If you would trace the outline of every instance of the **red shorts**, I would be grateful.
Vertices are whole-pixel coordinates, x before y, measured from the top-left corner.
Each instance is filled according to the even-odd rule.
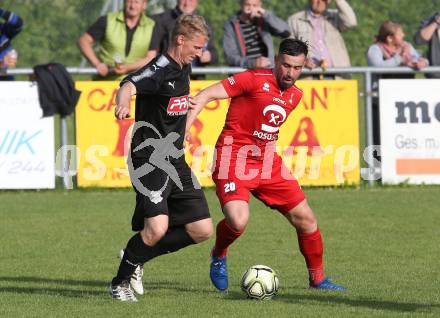
[[[263,161],[250,159],[230,159],[228,164],[217,158],[212,176],[213,180],[216,185],[216,193],[220,201],[222,208],[228,201],[239,200],[249,202],[251,193],[268,206],[279,211],[284,214],[296,206],[306,198],[297,181],[287,168],[283,163],[281,158],[275,153],[272,162],[263,164]]]

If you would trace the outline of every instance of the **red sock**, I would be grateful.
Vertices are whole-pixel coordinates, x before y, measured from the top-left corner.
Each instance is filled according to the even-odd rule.
[[[227,223],[225,219],[221,220],[216,227],[216,242],[211,255],[218,257],[225,257],[227,254],[229,246],[244,232],[238,232],[232,229]]]
[[[310,282],[314,285],[318,284],[324,279],[323,264],[323,244],[321,234],[319,228],[315,232],[311,233],[297,233],[300,250],[303,255],[304,256],[309,274],[309,278]]]

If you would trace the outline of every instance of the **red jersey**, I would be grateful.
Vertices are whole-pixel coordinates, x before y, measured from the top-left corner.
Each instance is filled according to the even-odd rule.
[[[278,138],[279,128],[285,122],[291,111],[295,109],[301,99],[303,92],[295,85],[284,91],[280,89],[272,70],[248,70],[225,79],[221,82],[231,100],[224,127],[217,142],[216,147],[221,147],[225,137],[232,136],[233,140],[232,146],[234,150],[244,145],[256,145],[262,148],[269,142],[275,142]]]

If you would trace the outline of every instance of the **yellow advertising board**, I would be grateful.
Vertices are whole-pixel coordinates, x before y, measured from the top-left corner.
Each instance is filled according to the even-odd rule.
[[[126,187],[131,186],[126,163],[126,139],[127,133],[130,129],[134,121],[134,97],[132,100],[131,106],[132,110],[130,119],[119,121],[115,119],[114,114],[115,100],[116,92],[119,86],[119,82],[101,81],[80,81],[76,83],[76,88],[82,92],[80,99],[77,104],[75,116],[76,122],[76,140],[78,149],[77,153],[78,161],[78,173],[77,178],[78,186],[83,187],[93,186],[102,187]]]
[[[285,163],[291,170],[302,185],[321,185],[358,184],[360,180],[359,153],[358,102],[357,80],[325,80],[323,81],[299,81],[298,85],[303,91],[303,97],[296,110],[292,112],[285,124],[281,127],[278,144]]]
[[[287,166],[294,172],[302,185],[335,185],[343,183],[356,184],[360,181],[359,166],[359,152],[357,86],[357,81],[299,81],[298,85],[305,93],[300,105],[291,114],[280,130],[278,145],[278,151],[283,157]],[[131,185],[126,164],[126,156],[130,133],[134,115],[134,98],[131,104],[132,110],[130,119],[118,121],[114,118],[115,99],[118,82],[87,82],[76,82],[76,87],[83,92],[76,108],[76,137],[78,149],[78,186],[126,187]],[[201,113],[191,129],[191,140],[185,149],[186,159],[203,186],[212,186],[210,169],[214,152],[214,146],[223,126],[229,104],[228,99],[209,103]],[[191,96],[211,84],[215,81],[192,81],[191,86]]]

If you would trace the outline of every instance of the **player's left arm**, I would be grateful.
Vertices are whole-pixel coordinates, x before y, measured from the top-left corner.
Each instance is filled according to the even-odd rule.
[[[188,133],[190,128],[198,115],[204,107],[207,104],[212,101],[220,99],[224,99],[229,98],[229,96],[221,82],[212,85],[199,92],[196,96],[189,98],[189,111],[187,116],[186,127],[186,136]]]

